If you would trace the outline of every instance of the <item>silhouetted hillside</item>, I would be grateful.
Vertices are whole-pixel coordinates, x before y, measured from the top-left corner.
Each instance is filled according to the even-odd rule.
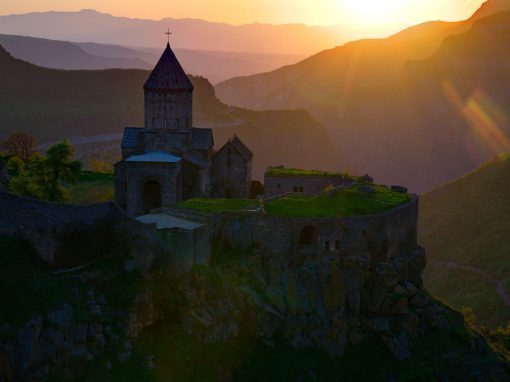
[[[8,35],[0,35],[0,44],[16,58],[47,68],[76,70],[92,70],[118,68],[152,69],[161,55],[161,48],[131,48],[115,45],[107,45],[95,43],[77,43],[22,36]],[[191,74],[203,76],[215,83],[240,75],[248,75],[274,69],[287,64],[298,62],[302,57],[293,55],[200,51],[185,49],[176,49],[175,52],[186,71]]]
[[[0,66],[2,70],[0,77],[0,140],[15,130],[23,130],[34,134],[40,142],[54,141],[66,137],[120,133],[126,125],[143,125],[143,84],[150,73],[142,70],[65,71],[43,68],[15,59],[0,46]],[[267,166],[280,164],[310,168],[342,169],[344,164],[339,162],[340,155],[332,148],[324,128],[305,111],[294,111],[256,112],[222,104],[215,96],[213,87],[205,78],[191,77],[195,86],[194,99],[194,116],[196,126],[215,128],[216,145],[221,145],[235,132],[246,142],[255,153],[254,166],[254,176],[261,177]]]
[[[510,155],[505,155],[490,161],[471,173],[450,183],[421,196],[419,240],[426,249],[429,262],[425,274],[425,286],[430,292],[457,308],[471,307],[481,322],[492,327],[499,325],[506,326],[510,318],[510,301],[504,297],[510,293],[510,237],[508,233],[510,229]]]
[[[444,94],[443,84],[450,76],[464,82],[462,86],[468,86],[462,93],[462,102],[467,101],[476,87],[469,87],[469,74],[484,82],[483,90],[487,97],[499,99],[500,90],[508,75],[502,71],[493,72],[493,56],[504,57],[510,56],[507,41],[508,37],[501,23],[510,25],[510,18],[496,15],[481,20],[477,13],[468,21],[456,23],[432,22],[408,29],[387,39],[357,41],[316,55],[300,63],[268,73],[229,80],[216,86],[218,97],[225,102],[257,109],[304,108],[326,125],[336,144],[353,165],[353,171],[368,171],[384,182],[408,184],[415,191],[425,190],[463,174],[502,150],[494,150],[494,145],[476,141],[476,154],[466,142],[472,129],[471,122],[462,117],[457,106],[447,100]],[[491,1],[481,10],[510,8],[510,1],[501,2],[497,8]],[[465,47],[452,50],[452,44]],[[506,105],[497,103],[504,111]],[[446,41],[446,36],[457,36]]]

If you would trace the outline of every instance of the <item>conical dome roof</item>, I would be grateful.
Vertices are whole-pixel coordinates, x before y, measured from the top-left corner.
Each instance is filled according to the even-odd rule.
[[[189,91],[193,91],[193,86],[180,64],[174,53],[170,47],[170,44],[167,44],[166,48],[157,64],[148,79],[144,85],[144,90],[162,90],[173,91],[171,90]]]

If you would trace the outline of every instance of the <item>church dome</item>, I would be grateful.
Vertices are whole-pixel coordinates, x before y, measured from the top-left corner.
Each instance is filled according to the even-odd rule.
[[[193,91],[193,85],[184,71],[174,53],[170,47],[170,44],[167,44],[166,48],[157,64],[148,79],[144,85],[144,90],[169,91]]]

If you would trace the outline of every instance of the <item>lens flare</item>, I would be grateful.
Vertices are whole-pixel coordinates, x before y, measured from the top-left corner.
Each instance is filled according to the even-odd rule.
[[[494,154],[498,154],[510,151],[510,139],[500,127],[507,124],[508,119],[504,113],[491,99],[484,91],[478,88],[465,100],[450,81],[444,81],[442,87],[444,93],[457,110],[468,123],[471,129],[471,137],[475,139]]]

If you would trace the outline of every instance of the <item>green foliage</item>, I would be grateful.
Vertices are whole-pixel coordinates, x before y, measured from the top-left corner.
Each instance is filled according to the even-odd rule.
[[[210,213],[231,212],[235,212],[243,210],[252,209],[256,209],[258,206],[258,202],[254,200],[242,199],[222,199],[200,198],[196,198],[179,203],[177,206],[181,208],[194,209],[201,211]]]
[[[69,194],[62,182],[73,183],[81,172],[81,163],[78,161],[73,161],[74,153],[74,149],[67,140],[63,141],[54,145],[47,151],[45,157],[36,152],[30,157],[26,163],[21,163],[17,157],[11,158],[9,162],[12,170],[16,173],[9,185],[10,190],[16,193],[49,201],[68,201],[70,198]]]
[[[361,190],[360,187],[355,185],[348,188],[340,190],[330,195],[321,195],[317,196],[309,195],[293,195],[272,201],[265,204],[265,209],[268,214],[281,216],[302,217],[312,217],[317,216],[324,217],[360,215],[381,213],[409,201],[410,195],[394,192],[382,186],[373,186],[375,193],[368,193]]]
[[[78,161],[73,161],[74,153],[74,149],[65,138],[63,141],[54,145],[47,150],[45,159],[47,171],[47,199],[53,201],[64,201],[69,200],[69,194],[62,185],[62,181],[70,183],[74,182],[81,171],[81,163]]]
[[[286,168],[281,166],[279,167],[269,167],[266,172],[266,176],[287,176],[285,177],[292,176],[321,176],[338,177],[343,176],[338,172],[332,172],[316,170],[307,170],[291,168]]]

